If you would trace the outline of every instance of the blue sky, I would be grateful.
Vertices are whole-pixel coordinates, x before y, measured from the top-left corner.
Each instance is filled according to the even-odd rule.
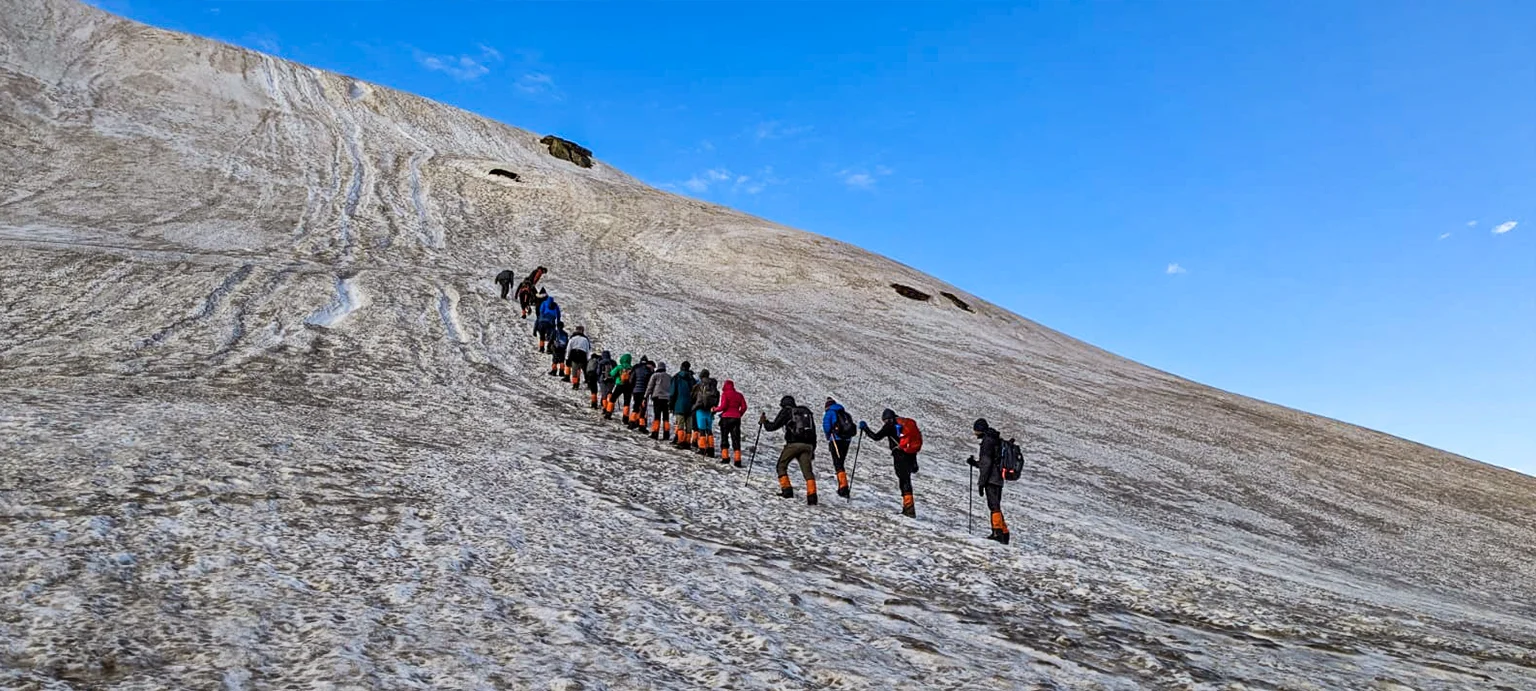
[[[538,132],[565,135],[642,180],[880,251],[1051,327],[1142,362],[1222,388],[1395,434],[1536,475],[1536,2],[1158,2],[932,3],[417,4],[100,0],[106,8],[150,24],[206,35],[420,94]]]

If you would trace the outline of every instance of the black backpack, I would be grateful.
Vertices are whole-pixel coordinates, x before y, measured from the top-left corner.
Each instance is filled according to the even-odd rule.
[[[786,441],[805,443],[814,441],[816,437],[813,414],[811,410],[804,406],[795,406],[791,411],[791,416],[786,427]]]
[[[1013,438],[999,444],[999,460],[1001,476],[1006,481],[1016,481],[1020,479],[1023,467],[1023,458],[1021,450]]]
[[[858,429],[852,417],[845,409],[839,408],[835,414],[833,429],[834,437],[841,439],[852,439],[857,433]]]

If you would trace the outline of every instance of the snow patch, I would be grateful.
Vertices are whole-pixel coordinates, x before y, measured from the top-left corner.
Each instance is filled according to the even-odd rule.
[[[459,295],[455,290],[442,286],[439,290],[438,312],[446,331],[452,340],[459,343],[465,343],[464,329],[457,310]]]
[[[336,296],[329,304],[318,310],[305,320],[306,324],[327,328],[331,328],[362,307],[366,301],[366,296],[357,285],[356,277],[340,278],[336,281]]]

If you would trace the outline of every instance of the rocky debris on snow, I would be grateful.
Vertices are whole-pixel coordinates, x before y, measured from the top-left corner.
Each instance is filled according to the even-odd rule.
[[[519,181],[520,179],[519,174],[500,168],[496,168],[489,171],[489,175],[507,178],[513,181]]]
[[[550,155],[570,162],[584,168],[591,168],[593,164],[591,151],[584,147],[571,141],[552,135],[547,135],[538,141],[547,146]]]
[[[974,312],[970,305],[953,293],[948,291],[941,291],[941,295],[946,298],[957,307],[966,312]]]
[[[906,285],[898,283],[890,283],[891,287],[900,295],[909,299],[917,301],[927,301],[931,300],[931,295]]]

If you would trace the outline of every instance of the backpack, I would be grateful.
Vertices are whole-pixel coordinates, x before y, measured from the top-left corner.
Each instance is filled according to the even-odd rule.
[[[999,447],[999,454],[1000,474],[1005,481],[1016,481],[1021,477],[1023,464],[1022,451],[1013,438],[1001,443]]]
[[[841,439],[851,439],[857,434],[858,429],[852,417],[845,409],[839,408],[836,412],[832,431],[835,437]]]
[[[896,422],[897,428],[897,448],[905,453],[915,455],[921,451],[923,441],[921,433],[916,422],[909,418],[898,418]]]
[[[633,380],[633,368],[621,370],[618,377],[618,384],[622,386],[627,386],[631,384]]]
[[[567,333],[563,331],[560,331],[555,334],[553,343],[555,350],[562,350],[566,349],[569,343],[569,337]]]
[[[797,406],[791,409],[791,416],[786,427],[786,440],[792,440],[815,439],[815,429],[813,415],[810,409],[804,406]]]

